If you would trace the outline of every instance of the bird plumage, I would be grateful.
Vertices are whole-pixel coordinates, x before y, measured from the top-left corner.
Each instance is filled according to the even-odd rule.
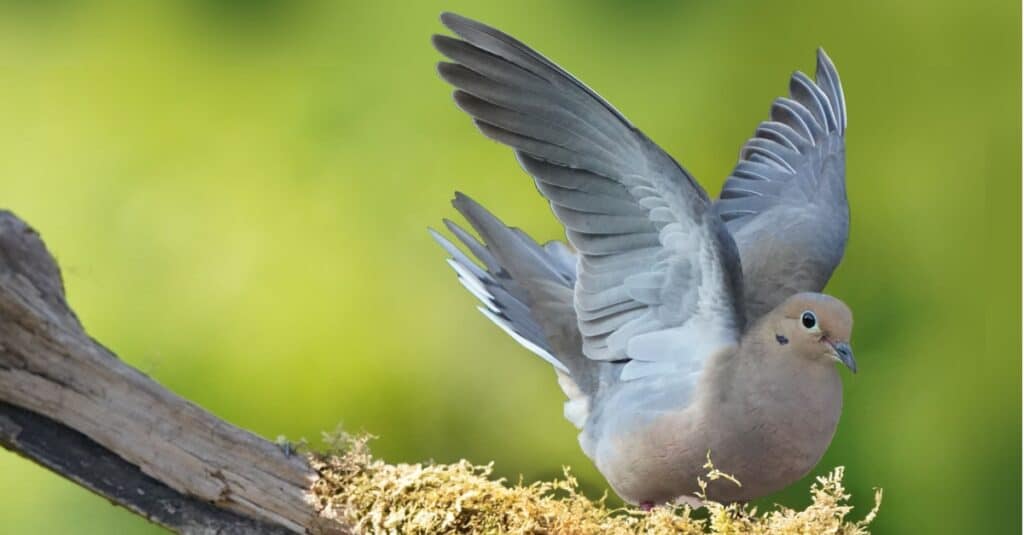
[[[468,196],[457,194],[454,204],[482,239],[482,244],[451,221],[445,224],[481,265],[434,231],[465,287],[483,302],[482,312],[530,350],[554,366],[566,397],[565,416],[580,429],[580,444],[620,495],[633,502],[664,502],[693,492],[707,448],[751,482],[741,492],[722,491],[725,498],[744,499],[776,489],[809,470],[825,450],[838,417],[836,390],[840,384],[825,344],[802,331],[794,344],[775,342],[790,306],[832,307],[800,292],[820,292],[842,256],[849,221],[844,182],[845,104],[837,73],[829,58],[819,49],[816,82],[798,72],[791,77],[790,97],[775,100],[770,116],[741,150],[739,162],[714,203],[689,173],[586,85],[518,40],[478,22],[446,12],[441,21],[459,37],[434,36],[433,43],[450,61],[438,64],[440,76],[455,87],[454,99],[487,137],[511,147],[564,228],[572,250],[557,241],[542,246],[517,229],[508,227]],[[786,434],[798,436],[807,455],[783,455],[772,469],[754,467],[785,448],[772,441]],[[801,412],[791,403],[813,398],[822,403],[809,426],[790,420]],[[798,381],[785,396],[772,394],[780,386],[765,380],[776,375]],[[796,354],[810,347],[822,354],[809,361]],[[760,371],[757,358],[775,365]]]

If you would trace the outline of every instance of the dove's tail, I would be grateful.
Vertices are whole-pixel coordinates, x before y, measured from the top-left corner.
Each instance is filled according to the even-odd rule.
[[[432,235],[451,257],[448,261],[457,274],[460,282],[483,303],[479,310],[522,345],[555,367],[563,390],[569,398],[565,408],[565,417],[581,428],[587,417],[592,372],[589,360],[582,355],[582,343],[573,302],[573,289],[576,279],[576,255],[563,243],[553,241],[541,246],[519,229],[508,227],[479,204],[461,193],[457,193],[453,204],[483,239],[483,244],[453,222],[445,219],[445,225],[480,263],[475,262],[451,242],[432,229]]]

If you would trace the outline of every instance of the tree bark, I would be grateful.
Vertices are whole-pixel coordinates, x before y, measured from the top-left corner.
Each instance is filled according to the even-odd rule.
[[[158,524],[183,533],[294,533],[347,532],[344,526],[319,517],[308,490],[317,476],[304,457],[288,453],[277,445],[222,420],[159,385],[150,378],[119,360],[114,354],[88,336],[67,303],[58,266],[35,231],[11,213],[0,210],[0,445],[5,447]]]

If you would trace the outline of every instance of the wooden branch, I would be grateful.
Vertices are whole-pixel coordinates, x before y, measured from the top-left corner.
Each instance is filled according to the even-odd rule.
[[[157,524],[185,533],[216,533],[226,535],[257,533],[287,534],[292,532],[285,528],[257,521],[225,510],[193,497],[184,495],[146,475],[137,467],[125,461],[80,433],[47,418],[6,403],[0,403],[0,445],[42,465],[47,468]]]
[[[277,445],[227,423],[168,390],[121,360],[87,335],[66,301],[59,268],[36,233],[10,212],[0,212],[0,444],[154,522],[183,533],[250,533],[255,532],[346,533],[345,526],[319,517],[308,493],[316,475],[304,457],[288,454]]]

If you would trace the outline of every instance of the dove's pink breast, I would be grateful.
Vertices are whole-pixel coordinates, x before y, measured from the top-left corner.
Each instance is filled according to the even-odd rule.
[[[738,478],[742,487],[724,479],[708,483],[709,498],[722,502],[747,501],[781,490],[812,470],[829,446],[838,422],[842,403],[842,390],[838,371],[834,365],[798,363],[791,367],[773,367],[772,372],[758,365],[759,358],[736,359],[733,353],[718,356],[708,370],[703,385],[718,385],[714,391],[705,390],[685,409],[674,411],[660,410],[610,423],[592,448],[594,462],[618,495],[632,503],[663,503],[694,495],[699,489],[697,478],[707,479],[705,464],[709,453],[716,469]]]

